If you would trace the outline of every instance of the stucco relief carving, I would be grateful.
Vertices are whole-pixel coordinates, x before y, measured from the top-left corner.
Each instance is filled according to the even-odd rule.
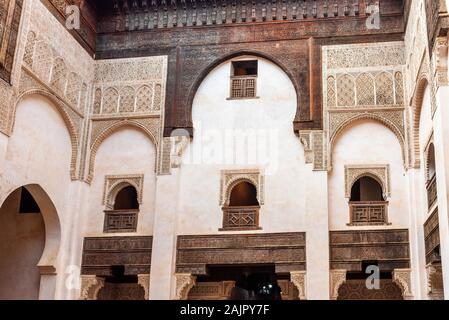
[[[324,131],[320,130],[303,130],[299,132],[299,138],[304,148],[305,156],[305,162],[308,164],[313,164],[314,171],[327,170],[327,162],[325,149],[326,145]]]
[[[176,299],[179,300],[185,300],[188,298],[188,294],[189,292],[196,283],[196,277],[191,275],[192,274],[175,274],[176,282]]]
[[[105,282],[104,278],[99,277],[94,275],[81,275],[81,285],[80,300],[96,300],[97,298],[98,293],[103,286],[104,286]]]
[[[230,197],[231,192],[234,186],[240,182],[245,181],[252,183],[255,187],[257,191],[257,198],[260,205],[264,205],[264,199],[265,179],[263,173],[258,169],[243,169],[239,170],[225,170],[221,171],[220,194],[220,205],[225,206],[229,205]]]
[[[391,197],[390,188],[390,172],[389,165],[345,165],[345,194],[346,198],[351,198],[351,189],[354,183],[360,178],[364,176],[370,176],[377,180],[381,184],[384,197]]]
[[[393,280],[401,289],[404,300],[409,300],[413,299],[412,289],[411,274],[411,269],[394,269],[392,273],[393,277]]]
[[[95,65],[94,92],[95,92],[93,114],[105,115],[125,113],[137,113],[141,114],[150,113],[159,114],[163,108],[164,99],[162,95],[164,91],[166,76],[167,61],[165,56],[156,56],[158,57],[137,58],[106,60],[97,61]]]
[[[324,118],[327,150],[324,154],[324,164],[330,170],[332,166],[331,156],[334,142],[339,133],[350,124],[361,119],[371,119],[381,122],[395,133],[401,145],[405,165],[407,163],[406,142],[406,130],[404,112],[405,91],[404,93],[405,48],[403,42],[391,42],[382,44],[361,44],[330,46],[323,47],[323,72]]]
[[[298,298],[301,300],[305,300],[307,299],[306,290],[306,271],[291,271],[290,274],[290,280],[295,286],[298,290],[299,293]]]
[[[117,194],[123,187],[128,186],[132,186],[136,189],[138,202],[142,205],[143,196],[143,192],[144,174],[134,174],[132,175],[110,175],[105,177],[105,181],[103,195],[103,203],[108,209],[112,209],[114,205],[114,200]]]
[[[138,277],[138,284],[144,289],[145,293],[144,298],[146,299],[144,300],[149,300],[150,281],[150,274],[140,274],[136,277]]]
[[[346,275],[347,271],[345,270],[330,270],[330,296],[331,300],[336,300],[338,299],[339,291],[340,287],[346,282]]]
[[[430,264],[426,266],[427,280],[427,294],[431,300],[443,300],[444,298],[443,276],[442,272],[442,268],[441,264]]]
[[[443,86],[447,86],[449,84],[448,75],[448,37],[438,37],[435,42],[434,57],[434,73],[435,83],[437,87]]]

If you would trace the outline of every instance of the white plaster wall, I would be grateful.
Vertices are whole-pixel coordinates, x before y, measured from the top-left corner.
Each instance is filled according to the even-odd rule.
[[[335,143],[332,156],[333,162],[333,170],[329,174],[329,184],[328,188],[329,204],[329,218],[331,230],[343,230],[387,228],[409,228],[409,203],[407,182],[404,169],[401,147],[398,139],[392,131],[380,123],[370,120],[361,120],[352,124],[341,132]],[[349,210],[348,201],[350,200],[345,197],[345,173],[344,169],[345,165],[390,165],[390,185],[391,197],[387,199],[389,201],[388,216],[391,226],[372,227],[350,227],[346,225],[349,223]]]
[[[66,201],[69,198],[67,192],[71,181],[70,176],[71,143],[67,127],[55,106],[47,99],[37,95],[27,97],[19,103],[16,110],[15,121],[13,132],[8,141],[4,165],[4,174],[2,184],[2,199],[19,186],[34,183],[40,184],[54,202],[57,208],[62,212]]]
[[[0,211],[0,251],[1,255],[0,264],[0,300],[22,299],[38,299],[39,295],[39,291],[40,275],[37,266],[43,252],[45,241],[45,232],[43,219],[41,213],[31,213],[27,214],[19,213],[20,193],[19,189],[12,193],[2,205]]]
[[[106,235],[103,233],[104,217],[103,193],[105,182],[105,176],[112,175],[144,174],[143,199],[138,217],[138,233],[132,233],[129,235],[151,235],[153,231],[153,222],[155,199],[156,176],[155,171],[155,163],[156,149],[150,138],[140,131],[131,127],[129,128],[124,128],[114,133],[103,142],[97,152],[94,169],[94,177],[89,192],[89,207],[85,223],[85,232],[84,236],[97,236]],[[113,233],[108,235],[125,235]]]
[[[73,199],[73,193],[70,175],[71,144],[68,130],[61,116],[51,101],[44,97],[36,95],[32,95],[25,98],[19,103],[16,110],[14,127],[12,135],[8,140],[3,165],[3,174],[0,184],[0,202],[2,203],[9,194],[20,186],[31,184],[38,184],[46,192],[56,208],[60,222],[62,235],[61,246],[55,265],[59,283],[63,283],[63,278],[65,266],[65,257],[71,251],[64,247],[64,239],[70,235],[71,226],[76,217],[72,215],[70,210]]]
[[[278,67],[267,60],[258,58],[257,99],[229,100],[231,61],[225,62],[214,69],[204,80],[198,90],[193,103],[193,118],[195,134],[193,141],[184,154],[181,172],[180,198],[177,234],[216,234],[222,226],[222,211],[219,203],[220,191],[220,170],[229,169],[259,168],[265,170],[265,204],[261,206],[260,219],[261,232],[305,231],[305,192],[309,183],[314,183],[309,179],[305,179],[305,172],[311,170],[305,163],[303,150],[298,138],[294,135],[292,125],[296,110],[296,93],[288,76]],[[257,143],[248,143],[253,147],[257,145],[254,159],[250,160],[240,157],[251,148],[240,149],[239,145],[231,142],[230,136],[240,130],[252,130],[259,133],[261,138],[257,139]],[[242,57],[239,59],[248,59],[251,57]]]

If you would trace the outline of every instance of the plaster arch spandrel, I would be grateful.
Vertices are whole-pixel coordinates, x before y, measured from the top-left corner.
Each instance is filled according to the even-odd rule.
[[[95,160],[98,149],[105,140],[114,133],[124,128],[134,128],[144,133],[154,145],[157,151],[158,148],[158,139],[155,137],[159,137],[159,118],[151,118],[149,119],[116,120],[95,121],[92,128],[89,160],[88,165],[89,165],[88,174],[86,181],[90,184],[93,181]],[[156,153],[156,160],[157,158],[157,152]]]

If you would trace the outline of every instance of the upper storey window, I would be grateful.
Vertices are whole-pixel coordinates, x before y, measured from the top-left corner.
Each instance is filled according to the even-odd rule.
[[[232,61],[231,80],[231,88],[230,99],[241,99],[256,98],[257,81],[258,71],[258,60],[246,60],[242,61]]]

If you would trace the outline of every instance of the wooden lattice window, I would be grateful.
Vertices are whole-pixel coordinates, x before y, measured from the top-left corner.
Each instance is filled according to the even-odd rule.
[[[104,231],[105,233],[124,232],[136,232],[137,224],[138,210],[110,210],[105,212],[105,216]]]
[[[349,203],[350,213],[350,221],[349,225],[357,226],[364,225],[384,225],[388,224],[388,203],[384,198],[382,187],[379,182],[375,179],[367,176],[363,176],[354,183],[351,190],[351,198]]]
[[[260,207],[257,198],[257,192],[256,188],[253,184],[246,181],[242,181],[234,186],[231,191],[229,205],[223,207],[223,226],[222,231],[233,230],[252,230],[259,229],[259,213]]]
[[[139,210],[139,205],[137,192],[134,186],[126,186],[118,192],[115,198],[114,203],[113,210],[105,210],[104,233],[125,232],[137,232],[137,221]]]
[[[255,98],[256,96],[258,68],[258,60],[252,60],[248,61],[236,61],[232,62],[231,90],[230,95],[230,99],[240,99]]]

